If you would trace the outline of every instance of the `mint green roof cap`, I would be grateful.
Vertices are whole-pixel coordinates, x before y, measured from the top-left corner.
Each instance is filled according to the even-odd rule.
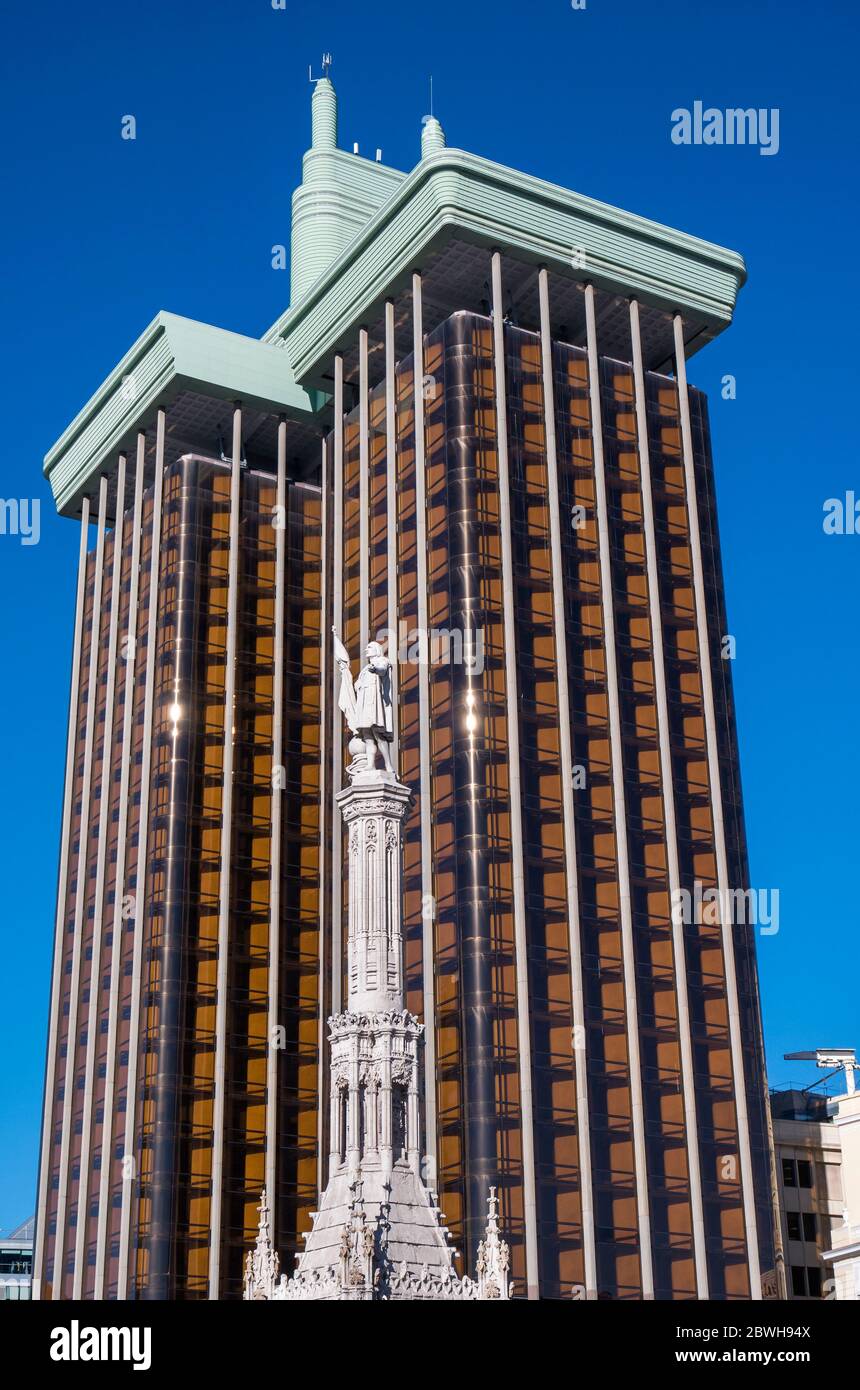
[[[330,79],[325,77],[317,80],[312,98],[312,148],[317,149],[336,149],[338,129],[337,116],[337,97]]]
[[[651,317],[654,333],[647,365],[655,365],[671,354],[671,328],[664,315],[681,312],[690,353],[728,326],[747,271],[738,253],[461,150],[447,148],[442,124],[433,116],[423,123],[420,160],[409,174],[337,149],[337,97],[328,76],[317,80],[312,97],[311,142],[292,204],[291,305],[259,340],[167,313],[160,312],[45,457],[44,466],[59,510],[73,513],[103,467],[112,467],[118,449],[132,446],[135,432],[151,423],[155,410],[185,390],[220,399],[231,399],[317,427],[329,392],[332,353],[353,351],[360,325],[377,334],[385,301],[408,290],[414,270],[425,272],[427,300],[440,313],[470,307],[463,301],[484,276],[488,250],[501,250],[507,274],[520,291],[541,264],[553,273],[552,307],[561,324],[583,281],[590,281],[606,296],[637,297]],[[630,351],[619,332],[614,350],[610,321],[600,323],[604,351]],[[614,315],[623,324],[623,306]]]
[[[405,177],[403,173],[337,148],[338,119],[336,94],[329,77],[317,79],[312,98],[312,144],[303,158],[302,181],[292,197],[291,252],[291,304],[297,303],[395,190]]]
[[[181,390],[193,390],[224,400],[240,400],[244,404],[312,423],[318,401],[294,381],[285,350],[252,338],[162,311],[158,314],[48,453],[43,464],[59,511],[76,511],[82,491],[106,459],[133,445],[135,432],[150,422],[157,408],[171,401]]]
[[[690,318],[702,338],[697,347],[728,325],[747,270],[738,253],[458,149],[442,148],[424,158],[305,293],[266,333],[268,342],[283,338],[297,379],[321,386],[324,365],[334,351],[343,350],[359,325],[375,318],[384,299],[408,286],[412,271],[426,265],[444,244],[455,240],[504,251],[519,260],[546,266],[573,283],[588,280],[605,289]]]
[[[421,138],[421,158],[426,158],[437,151],[445,148],[447,142],[443,128],[435,117],[431,116],[424,119]]]

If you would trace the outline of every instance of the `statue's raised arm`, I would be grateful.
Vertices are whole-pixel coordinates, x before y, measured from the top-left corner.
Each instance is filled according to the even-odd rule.
[[[338,707],[344,714],[348,729],[354,734],[358,734],[358,725],[356,721],[356,700],[350,666],[349,656],[336,630],[333,625],[332,630],[333,638],[334,658],[340,672]]]

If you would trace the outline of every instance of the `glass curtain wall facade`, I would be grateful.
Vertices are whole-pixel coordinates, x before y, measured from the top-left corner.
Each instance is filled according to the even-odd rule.
[[[540,1297],[695,1298],[698,1290],[694,1228],[698,1219],[708,1297],[749,1298],[751,1286],[741,1175],[738,1104],[747,1106],[761,1268],[772,1267],[769,1159],[752,927],[733,928],[747,1097],[738,1099],[729,1028],[730,997],[719,914],[673,931],[671,861],[683,887],[718,885],[678,386],[675,377],[646,372],[644,420],[639,418],[632,364],[601,357],[593,384],[586,349],[553,341],[551,361],[560,554],[553,556],[546,406],[540,336],[505,323],[505,414],[512,564],[505,572],[493,322],[462,311],[425,333],[420,389],[424,429],[424,527],[419,527],[413,358],[399,361],[395,378],[399,768],[416,795],[404,836],[404,902],[409,1004],[433,1031],[435,1075],[426,1077],[437,1126],[427,1138],[427,1174],[467,1261],[480,1237],[487,1185],[498,1182],[515,1280],[526,1286],[526,1125],[532,1145]],[[719,646],[726,629],[705,399],[689,389],[702,551],[726,838],[733,887],[747,884],[730,677]],[[359,649],[362,560],[361,407],[356,404],[343,421],[343,615],[346,646]],[[368,497],[371,638],[389,635],[383,552],[385,437],[382,391],[369,392]],[[525,960],[516,944],[511,760],[519,759],[526,940]],[[430,785],[422,778],[420,661],[429,666]],[[514,593],[517,689],[507,688],[504,586]],[[433,895],[422,892],[421,798],[430,802]],[[422,946],[428,917],[432,920],[434,1017],[426,1011]],[[668,749],[661,750],[654,623],[660,624],[660,678],[668,708]],[[565,855],[564,783],[574,786],[574,876]],[[577,1049],[586,1060],[588,1128],[577,1111]],[[596,1270],[592,1288],[586,1265],[583,1204],[589,1209]],[[419,552],[426,553],[426,634],[419,629]],[[568,703],[560,708],[558,622],[563,628]],[[553,562],[561,567],[563,613],[554,611]],[[573,767],[563,765],[561,721],[570,729]],[[643,505],[643,467],[648,467],[653,528]],[[510,743],[511,701],[518,709],[519,746]],[[595,390],[600,412],[598,464],[593,415]],[[656,592],[649,581],[648,543],[656,560]],[[574,1015],[579,971],[584,1025]],[[526,974],[527,1008],[518,993],[518,970]],[[530,1062],[525,1088],[522,1060],[526,1032]],[[685,1096],[682,1049],[692,1058]]]
[[[343,997],[346,863],[332,797],[340,785],[347,747],[327,653],[333,623],[355,660],[368,637],[385,640],[395,665],[397,766],[416,796],[402,837],[407,1005],[426,1025],[424,1174],[470,1267],[485,1224],[487,1187],[497,1185],[517,1293],[546,1298],[749,1298],[774,1259],[763,1063],[752,927],[722,924],[718,911],[680,924],[673,915],[673,890],[748,885],[730,667],[720,656],[726,621],[705,397],[680,379],[627,362],[600,355],[592,323],[586,348],[466,310],[414,329],[424,360],[393,352],[393,311],[385,361],[362,340],[349,382],[333,363],[335,418],[312,481],[286,483],[279,542],[275,475],[189,454],[152,475],[151,439],[123,466],[123,523],[108,530],[102,491],[97,546],[82,562],[43,1162],[41,1296],[237,1298],[266,1182],[282,1258],[299,1249],[315,1206],[327,1136],[325,1019]],[[282,641],[275,641],[281,571]]]
[[[74,773],[62,952],[49,1147],[43,1158],[48,1183],[41,1297],[209,1297],[214,1147],[221,1145],[220,1296],[239,1296],[244,1252],[252,1240],[265,1173],[268,1058],[273,1026],[280,1029],[276,1124],[279,1239],[296,1251],[316,1199],[318,1056],[322,507],[319,486],[288,482],[284,512],[284,625],[281,765],[273,769],[276,478],[244,468],[241,474],[230,859],[227,878],[222,861],[231,487],[231,467],[191,455],[164,467],[160,499],[153,484],[86,558],[78,691],[73,708]],[[280,840],[279,994],[275,1019],[269,1008],[273,796],[285,801]],[[226,1055],[215,1061],[220,894],[229,883]],[[115,662],[112,737],[104,738],[109,662]],[[223,1083],[224,1127],[215,1133],[216,1064]],[[146,874],[139,865],[142,802],[146,817]],[[99,876],[99,830],[108,825],[104,868]],[[100,817],[102,781],[110,780],[105,818]],[[157,508],[157,552],[153,561],[153,518]]]

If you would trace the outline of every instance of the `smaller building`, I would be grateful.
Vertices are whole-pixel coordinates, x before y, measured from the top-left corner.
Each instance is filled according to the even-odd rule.
[[[847,1090],[837,1095],[816,1094],[810,1090],[787,1089],[770,1094],[787,1296],[792,1299],[826,1298],[860,1300],[860,1093],[855,1090],[853,1053],[844,1070]]]
[[[829,1248],[824,1251],[822,1257],[826,1265],[832,1267],[832,1291],[837,1300],[860,1301],[860,1092],[852,1090],[829,1104],[833,1126],[838,1135],[842,1159],[841,1167],[843,1202],[842,1218],[838,1225],[832,1225]]]
[[[31,1217],[5,1237],[0,1237],[0,1301],[29,1300],[31,1296],[34,1230],[35,1217]]]

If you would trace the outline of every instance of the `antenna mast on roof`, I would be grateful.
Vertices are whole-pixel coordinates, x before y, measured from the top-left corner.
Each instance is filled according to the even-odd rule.
[[[322,73],[322,77],[326,79],[328,78],[333,59],[330,52],[323,52],[321,63]],[[309,81],[314,82],[320,79],[314,77],[312,73],[312,65],[309,64]]]

